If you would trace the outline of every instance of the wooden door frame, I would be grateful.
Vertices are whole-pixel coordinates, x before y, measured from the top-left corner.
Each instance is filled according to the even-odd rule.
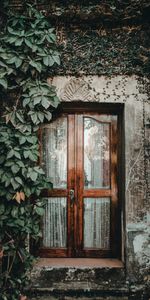
[[[121,123],[123,112],[123,105],[118,105],[90,103],[85,103],[77,102],[75,103],[63,103],[59,106],[56,114],[54,114],[54,119],[60,116],[64,113],[67,113],[70,119],[70,124],[74,129],[75,124],[71,115],[75,113],[80,114],[84,112],[90,113],[90,112],[94,113],[94,112],[102,114],[113,115],[118,115],[118,124],[117,135],[121,133],[121,129],[122,125]],[[75,235],[70,241],[70,247],[68,250],[64,249],[58,249],[53,251],[55,252],[50,254],[49,249],[42,249],[37,253],[44,257],[75,257],[78,253],[77,254],[75,243],[79,250],[81,243],[81,232],[78,239],[75,238]],[[106,256],[107,257],[115,257],[120,258],[121,254],[121,222],[120,216],[118,216],[117,235],[115,239],[117,242],[116,247],[114,247],[112,253]],[[74,186],[76,187],[79,183],[78,180],[78,176],[75,178],[76,166],[73,166],[73,168],[68,175],[72,178],[68,184],[68,190]],[[119,185],[121,175],[123,179],[123,170],[119,166],[118,171],[117,181],[119,190],[118,191],[119,198],[118,205],[118,211],[120,212],[121,208],[120,199],[120,194],[121,196]],[[68,234],[73,231],[73,224],[77,229],[77,223],[76,225],[77,220],[74,213],[74,218],[72,218],[72,211],[70,210],[67,217],[74,221],[70,223],[70,228]],[[121,144],[119,141],[118,158],[118,165],[121,165],[122,157],[122,153]],[[73,137],[72,135],[68,136],[69,141],[67,145],[74,145]],[[48,192],[44,191],[41,196],[52,196],[53,191]],[[73,159],[70,157],[68,157],[68,161],[71,165]],[[64,192],[59,190],[61,196],[64,196]],[[105,254],[101,253],[101,257],[106,257]],[[76,250],[72,252],[71,248]],[[75,155],[74,151],[72,151],[73,155]],[[84,255],[84,257],[88,257],[88,255]],[[118,240],[120,240],[120,242],[118,245]],[[121,141],[122,137],[118,140]],[[75,196],[77,200],[77,195],[75,195]],[[70,236],[74,236],[71,233]],[[116,232],[116,229],[113,230]],[[68,199],[69,202],[69,196]]]

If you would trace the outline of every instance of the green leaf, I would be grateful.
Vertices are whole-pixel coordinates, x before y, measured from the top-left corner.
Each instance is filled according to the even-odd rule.
[[[37,124],[37,119],[38,121],[37,116],[37,114],[35,113],[36,114],[32,114],[31,117],[33,123],[36,124]]]
[[[24,107],[29,104],[31,100],[29,96],[28,98],[23,99],[23,107]]]
[[[16,206],[14,206],[11,212],[11,214],[13,218],[17,218],[18,216],[18,207]]]
[[[37,137],[38,136],[30,136],[26,137],[27,141],[32,144],[36,144],[38,140]]]
[[[12,44],[19,38],[16,36],[12,36],[14,37],[10,37],[8,40],[9,43]]]
[[[22,206],[20,209],[21,214],[24,214],[25,210],[24,206],[23,208]]]
[[[41,101],[41,96],[39,97],[35,97],[33,103],[34,101],[34,105],[39,104]]]
[[[51,41],[56,42],[56,35],[53,33],[51,33],[49,37],[50,37]]]
[[[51,105],[56,108],[58,106],[59,102],[59,98],[56,96],[55,95],[52,102],[51,100]]]
[[[7,63],[9,64],[13,64],[15,62],[16,58],[15,56],[11,57],[13,58],[7,59]]]
[[[34,154],[30,151],[29,154],[29,159],[32,161],[36,162],[38,158],[38,155]]]
[[[19,152],[15,151],[14,154],[16,158],[21,159],[21,156]]]
[[[40,122],[43,123],[44,119],[44,114],[40,112],[38,112],[38,117]]]
[[[38,166],[33,168],[35,169],[33,170],[36,170],[36,172],[40,173],[38,174],[43,174],[44,176],[45,173],[43,169]]]
[[[16,58],[15,63],[16,68],[20,67],[22,63],[22,59],[18,58]]]
[[[18,112],[20,113],[16,112],[16,115],[20,122],[24,123],[24,121],[23,116],[21,111]]]
[[[16,219],[14,222],[15,224],[21,226],[19,227],[24,227],[25,225],[25,221],[20,219]]]
[[[7,167],[11,167],[14,163],[14,161],[12,160],[10,161],[9,159],[7,162],[6,160],[5,166]]]
[[[17,176],[18,177],[15,177],[16,182],[17,182],[21,185],[23,185],[22,179],[21,178]]]
[[[31,180],[35,182],[36,181],[38,176],[37,172],[31,172],[30,174],[30,178],[33,179]]]
[[[8,153],[7,155],[7,159],[8,159],[14,156],[15,152],[12,148]]]
[[[43,96],[42,102],[42,106],[46,109],[50,106],[50,102],[45,98]]]
[[[42,207],[35,206],[35,211],[39,216],[43,216],[45,211],[46,210]]]
[[[41,63],[37,62],[32,60],[32,62],[31,60],[29,64],[33,67],[39,72],[41,72],[42,68],[42,67]]]
[[[15,41],[15,46],[21,46],[23,42],[24,39],[22,38],[20,38]]]
[[[48,65],[50,66],[54,66],[53,65],[55,61],[54,61],[52,56],[49,56],[49,61]]]
[[[46,55],[43,59],[43,61],[44,65],[48,66],[49,64],[49,57],[47,56]]]
[[[25,43],[28,47],[32,49],[33,45],[30,41],[31,40],[25,39]]]
[[[16,182],[14,178],[11,179],[11,183],[12,185],[14,190],[15,190],[20,186],[18,182]]]
[[[20,167],[24,167],[25,166],[23,162],[21,161],[17,161],[17,163]]]
[[[7,79],[2,78],[1,80],[0,78],[0,85],[2,85],[6,90],[8,86]]]
[[[14,174],[16,174],[20,169],[21,168],[17,165],[12,165],[11,169]]]
[[[0,204],[0,213],[1,215],[4,214],[5,210],[5,208],[4,204]]]
[[[20,145],[24,144],[26,141],[26,137],[22,136],[19,140]]]
[[[33,45],[32,48],[32,52],[36,52],[38,48],[36,45]]]
[[[9,179],[8,177],[7,180],[5,182],[5,187],[8,187],[11,181],[10,177]]]
[[[29,157],[29,155],[30,151],[26,150],[23,152],[23,154],[25,159]]]
[[[51,120],[52,116],[53,115],[49,112],[47,112],[45,113],[45,117],[49,122]]]
[[[53,56],[53,58],[54,62],[56,62],[59,66],[60,64],[60,57],[58,56]]]
[[[6,156],[2,155],[0,157],[0,164],[3,164],[5,161],[5,157]]]

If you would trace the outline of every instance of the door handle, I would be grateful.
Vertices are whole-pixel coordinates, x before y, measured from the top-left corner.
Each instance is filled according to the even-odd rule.
[[[75,198],[75,196],[74,189],[70,189],[69,196],[70,194],[70,201],[72,205],[73,205]]]

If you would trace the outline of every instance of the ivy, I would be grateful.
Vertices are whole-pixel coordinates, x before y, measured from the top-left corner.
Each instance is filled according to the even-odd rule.
[[[41,195],[42,190],[48,188],[52,188],[52,184],[46,178],[44,170],[37,163],[39,156],[38,129],[41,123],[51,120],[53,111],[57,106],[59,102],[56,92],[55,87],[47,83],[47,73],[48,69],[60,64],[60,59],[56,44],[56,36],[54,30],[50,25],[45,16],[30,5],[26,5],[26,9],[23,14],[9,14],[1,36],[0,49],[0,91],[2,108],[1,112],[0,131],[0,228],[0,256],[3,257],[3,271],[0,279],[1,299],[6,300],[14,300],[21,299],[24,292],[24,288],[28,283],[28,274],[33,265],[34,257],[29,253],[28,236],[37,241],[42,235],[40,227],[41,218],[44,213],[44,208],[45,202]]]
[[[114,28],[111,30],[107,27],[100,29],[91,29],[90,26],[86,28],[71,29],[66,27],[60,29],[60,36],[59,45],[62,59],[62,63],[60,67],[57,67],[57,75],[68,75],[73,74],[77,76],[88,75],[104,75],[108,76],[115,75],[129,75],[134,74],[142,76],[149,76],[150,64],[150,48],[149,29],[149,25],[140,26],[134,25],[132,27]],[[49,72],[51,76],[56,74],[56,69]],[[64,35],[64,40],[60,37]]]

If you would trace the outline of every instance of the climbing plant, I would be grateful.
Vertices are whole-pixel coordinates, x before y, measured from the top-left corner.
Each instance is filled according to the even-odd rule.
[[[41,191],[45,188],[51,188],[52,184],[45,178],[45,174],[42,168],[37,164],[39,155],[38,130],[41,123],[51,120],[53,110],[57,107],[59,100],[56,94],[55,87],[47,83],[47,70],[55,65],[60,65],[60,59],[56,44],[56,36],[53,29],[50,25],[45,16],[31,5],[27,5],[23,14],[8,14],[0,38],[0,82],[1,108],[0,131],[0,240],[0,256],[3,260],[2,271],[0,278],[1,299],[6,300],[12,300],[23,299],[24,288],[28,282],[28,275],[33,263],[34,257],[30,254],[28,241],[29,237],[35,240],[41,237],[40,224],[40,219],[44,212],[44,201],[41,196]]]

